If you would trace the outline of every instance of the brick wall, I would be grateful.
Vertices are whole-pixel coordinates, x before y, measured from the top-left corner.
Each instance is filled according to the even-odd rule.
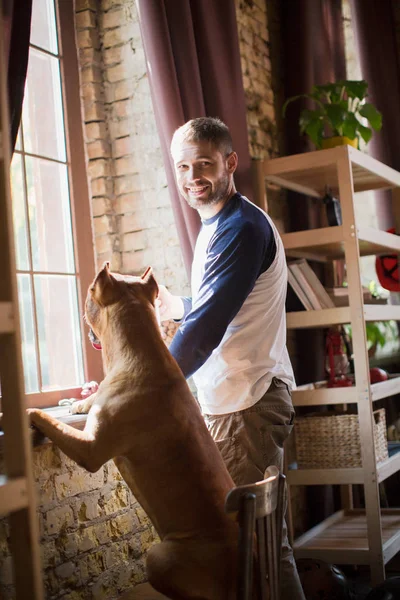
[[[146,515],[125,484],[112,461],[93,474],[89,474],[69,459],[50,442],[35,448],[33,453],[34,469],[39,508],[38,512],[41,542],[42,563],[44,574],[45,596],[47,600],[113,600],[119,597],[122,591],[145,580],[145,553],[157,536]],[[0,597],[5,600],[15,597],[12,581],[12,562],[8,545],[8,525],[6,519],[0,521]]]

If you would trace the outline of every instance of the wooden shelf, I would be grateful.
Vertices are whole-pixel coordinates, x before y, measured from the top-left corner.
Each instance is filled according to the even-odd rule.
[[[338,194],[338,180],[337,165],[338,161],[347,157],[351,162],[354,192],[381,189],[388,189],[400,186],[400,174],[396,171],[360,151],[348,146],[343,146],[335,148],[305,153],[275,159],[271,161],[265,161],[264,168],[264,175],[267,181],[285,188],[314,197],[323,197],[328,186],[333,194]]]
[[[14,322],[12,304],[11,302],[0,302],[0,334],[7,333],[12,333],[15,327]]]
[[[312,558],[335,564],[370,564],[365,511],[359,510],[339,511],[294,541],[294,552],[296,559],[305,558]],[[400,549],[400,509],[381,509],[381,522],[383,538],[383,556],[385,565]]]
[[[303,257],[313,260],[324,262],[329,260],[340,259],[344,258],[345,248],[343,226],[337,226],[282,234],[282,238],[287,257]],[[356,232],[359,240],[359,246],[360,256],[400,253],[400,236],[383,231],[368,227],[359,227]]]
[[[313,384],[300,386],[292,392],[292,400],[294,406],[313,406],[330,405],[355,403],[359,400],[356,386],[352,387],[333,388],[321,387],[313,390]],[[373,402],[396,394],[400,394],[400,377],[394,377],[386,381],[375,383],[371,385],[371,396]]]
[[[362,467],[356,468],[326,469],[327,468],[315,469],[299,469],[295,467],[289,468],[287,472],[288,485],[333,485],[364,484],[364,472]],[[400,469],[400,452],[397,452],[387,459],[381,462],[377,465],[378,477],[378,483],[382,482],[395,473]]]
[[[319,310],[299,311],[291,312],[286,315],[288,329],[319,328],[327,327],[334,325],[350,323],[350,307],[339,307]],[[369,305],[365,304],[363,308],[365,321],[373,321],[400,320],[400,305]]]
[[[25,478],[23,477],[13,479],[9,479],[1,474],[0,479],[0,518],[8,514],[8,513],[17,511],[27,507],[28,506],[27,483]]]

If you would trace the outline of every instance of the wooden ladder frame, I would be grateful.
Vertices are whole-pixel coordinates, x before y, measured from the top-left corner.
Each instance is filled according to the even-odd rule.
[[[6,475],[0,478],[0,517],[9,516],[11,548],[16,594],[17,599],[44,600],[40,558],[39,535],[32,462],[31,442],[25,406],[24,380],[22,362],[17,283],[9,173],[11,158],[9,139],[9,121],[7,79],[7,69],[5,65],[3,18],[2,1],[0,0],[0,207],[0,255],[2,259],[0,270],[0,374],[2,398],[2,426],[4,433],[4,459]]]

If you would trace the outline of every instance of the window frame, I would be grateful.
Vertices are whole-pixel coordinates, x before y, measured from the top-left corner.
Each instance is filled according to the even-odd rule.
[[[93,233],[91,204],[87,176],[83,129],[84,122],[80,98],[80,88],[78,58],[76,41],[74,3],[63,0],[54,0],[57,32],[58,36],[58,52],[60,68],[61,87],[66,147],[66,161],[69,183],[72,231],[75,265],[75,277],[77,285],[78,307],[81,316],[80,325],[82,344],[83,368],[85,381],[102,381],[103,375],[101,352],[94,350],[88,338],[88,330],[83,318],[87,290],[94,277],[96,270],[94,237]],[[40,408],[56,406],[60,400],[67,398],[80,398],[81,386],[71,388],[25,393],[26,406]],[[35,326],[36,344],[38,344],[37,329]],[[33,43],[29,46],[37,47]]]

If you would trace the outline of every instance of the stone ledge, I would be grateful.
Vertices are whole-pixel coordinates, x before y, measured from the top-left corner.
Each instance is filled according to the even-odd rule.
[[[67,424],[79,430],[83,430],[86,424],[87,414],[70,414],[68,406],[57,407],[48,408],[42,410],[55,417],[59,421]],[[30,430],[32,445],[34,447],[53,443],[50,439],[46,437],[38,430],[32,427]],[[3,451],[4,436],[4,432],[0,430],[0,456]]]

